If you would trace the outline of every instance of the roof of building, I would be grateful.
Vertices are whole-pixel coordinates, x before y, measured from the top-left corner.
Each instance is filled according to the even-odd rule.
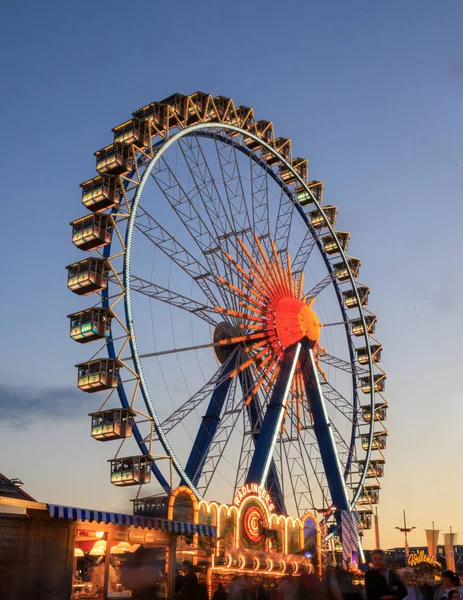
[[[22,484],[19,479],[10,479],[1,473],[0,474],[0,496],[3,496],[23,500],[34,501],[36,500],[21,488]]]

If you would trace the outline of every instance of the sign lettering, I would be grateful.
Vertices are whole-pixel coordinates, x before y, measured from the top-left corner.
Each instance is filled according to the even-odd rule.
[[[234,499],[234,504],[238,509],[244,500],[251,495],[258,496],[260,500],[264,503],[269,511],[273,513],[275,506],[269,494],[262,485],[261,487],[256,483],[251,483],[243,486],[239,489]]]

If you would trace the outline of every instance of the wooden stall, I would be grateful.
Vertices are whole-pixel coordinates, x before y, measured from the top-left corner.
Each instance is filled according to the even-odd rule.
[[[1,600],[50,600],[131,598],[132,583],[137,586],[141,578],[151,578],[154,584],[162,589],[160,596],[174,598],[175,559],[177,539],[198,536],[211,539],[215,537],[215,529],[211,526],[185,522],[171,521],[164,519],[85,509],[20,500],[0,496],[0,508],[7,505],[23,509],[23,514],[0,514],[0,579],[2,583]]]

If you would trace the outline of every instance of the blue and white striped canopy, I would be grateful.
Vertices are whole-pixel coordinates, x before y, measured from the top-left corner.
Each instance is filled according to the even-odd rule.
[[[179,534],[192,534],[197,533],[211,537],[215,535],[215,528],[211,526],[184,522],[171,521],[166,519],[145,517],[86,509],[72,507],[59,505],[47,504],[48,510],[51,517],[57,519],[63,519],[77,521],[84,521],[120,525],[124,525],[159,530]]]

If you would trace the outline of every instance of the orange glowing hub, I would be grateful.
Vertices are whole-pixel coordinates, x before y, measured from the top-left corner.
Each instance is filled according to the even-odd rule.
[[[228,289],[235,302],[235,308],[215,306],[217,312],[234,318],[233,332],[229,338],[231,326],[227,325],[223,335],[213,334],[216,345],[228,347],[220,362],[229,354],[230,348],[239,344],[243,347],[241,362],[230,373],[231,378],[249,368],[254,370],[255,384],[244,399],[245,405],[249,404],[261,389],[267,393],[275,385],[285,350],[292,345],[305,339],[309,341],[317,360],[318,350],[323,350],[319,344],[321,325],[316,314],[312,308],[315,298],[306,298],[303,293],[304,273],[292,274],[290,255],[281,256],[278,252],[275,243],[270,240],[266,251],[258,237],[254,235],[255,245],[254,252],[250,251],[241,239],[237,239],[242,251],[241,264],[228,253],[224,253],[234,274],[236,285],[217,275],[220,285]],[[298,429],[300,426],[301,404],[305,399],[304,384],[298,365],[291,386],[291,393],[296,406]],[[325,376],[317,362],[317,367],[324,378]]]
[[[320,323],[315,313],[310,306],[299,299],[290,297],[280,299],[277,305],[275,319],[275,326],[278,339],[283,349],[284,349],[298,342],[305,337],[315,346],[318,342],[320,337]]]

